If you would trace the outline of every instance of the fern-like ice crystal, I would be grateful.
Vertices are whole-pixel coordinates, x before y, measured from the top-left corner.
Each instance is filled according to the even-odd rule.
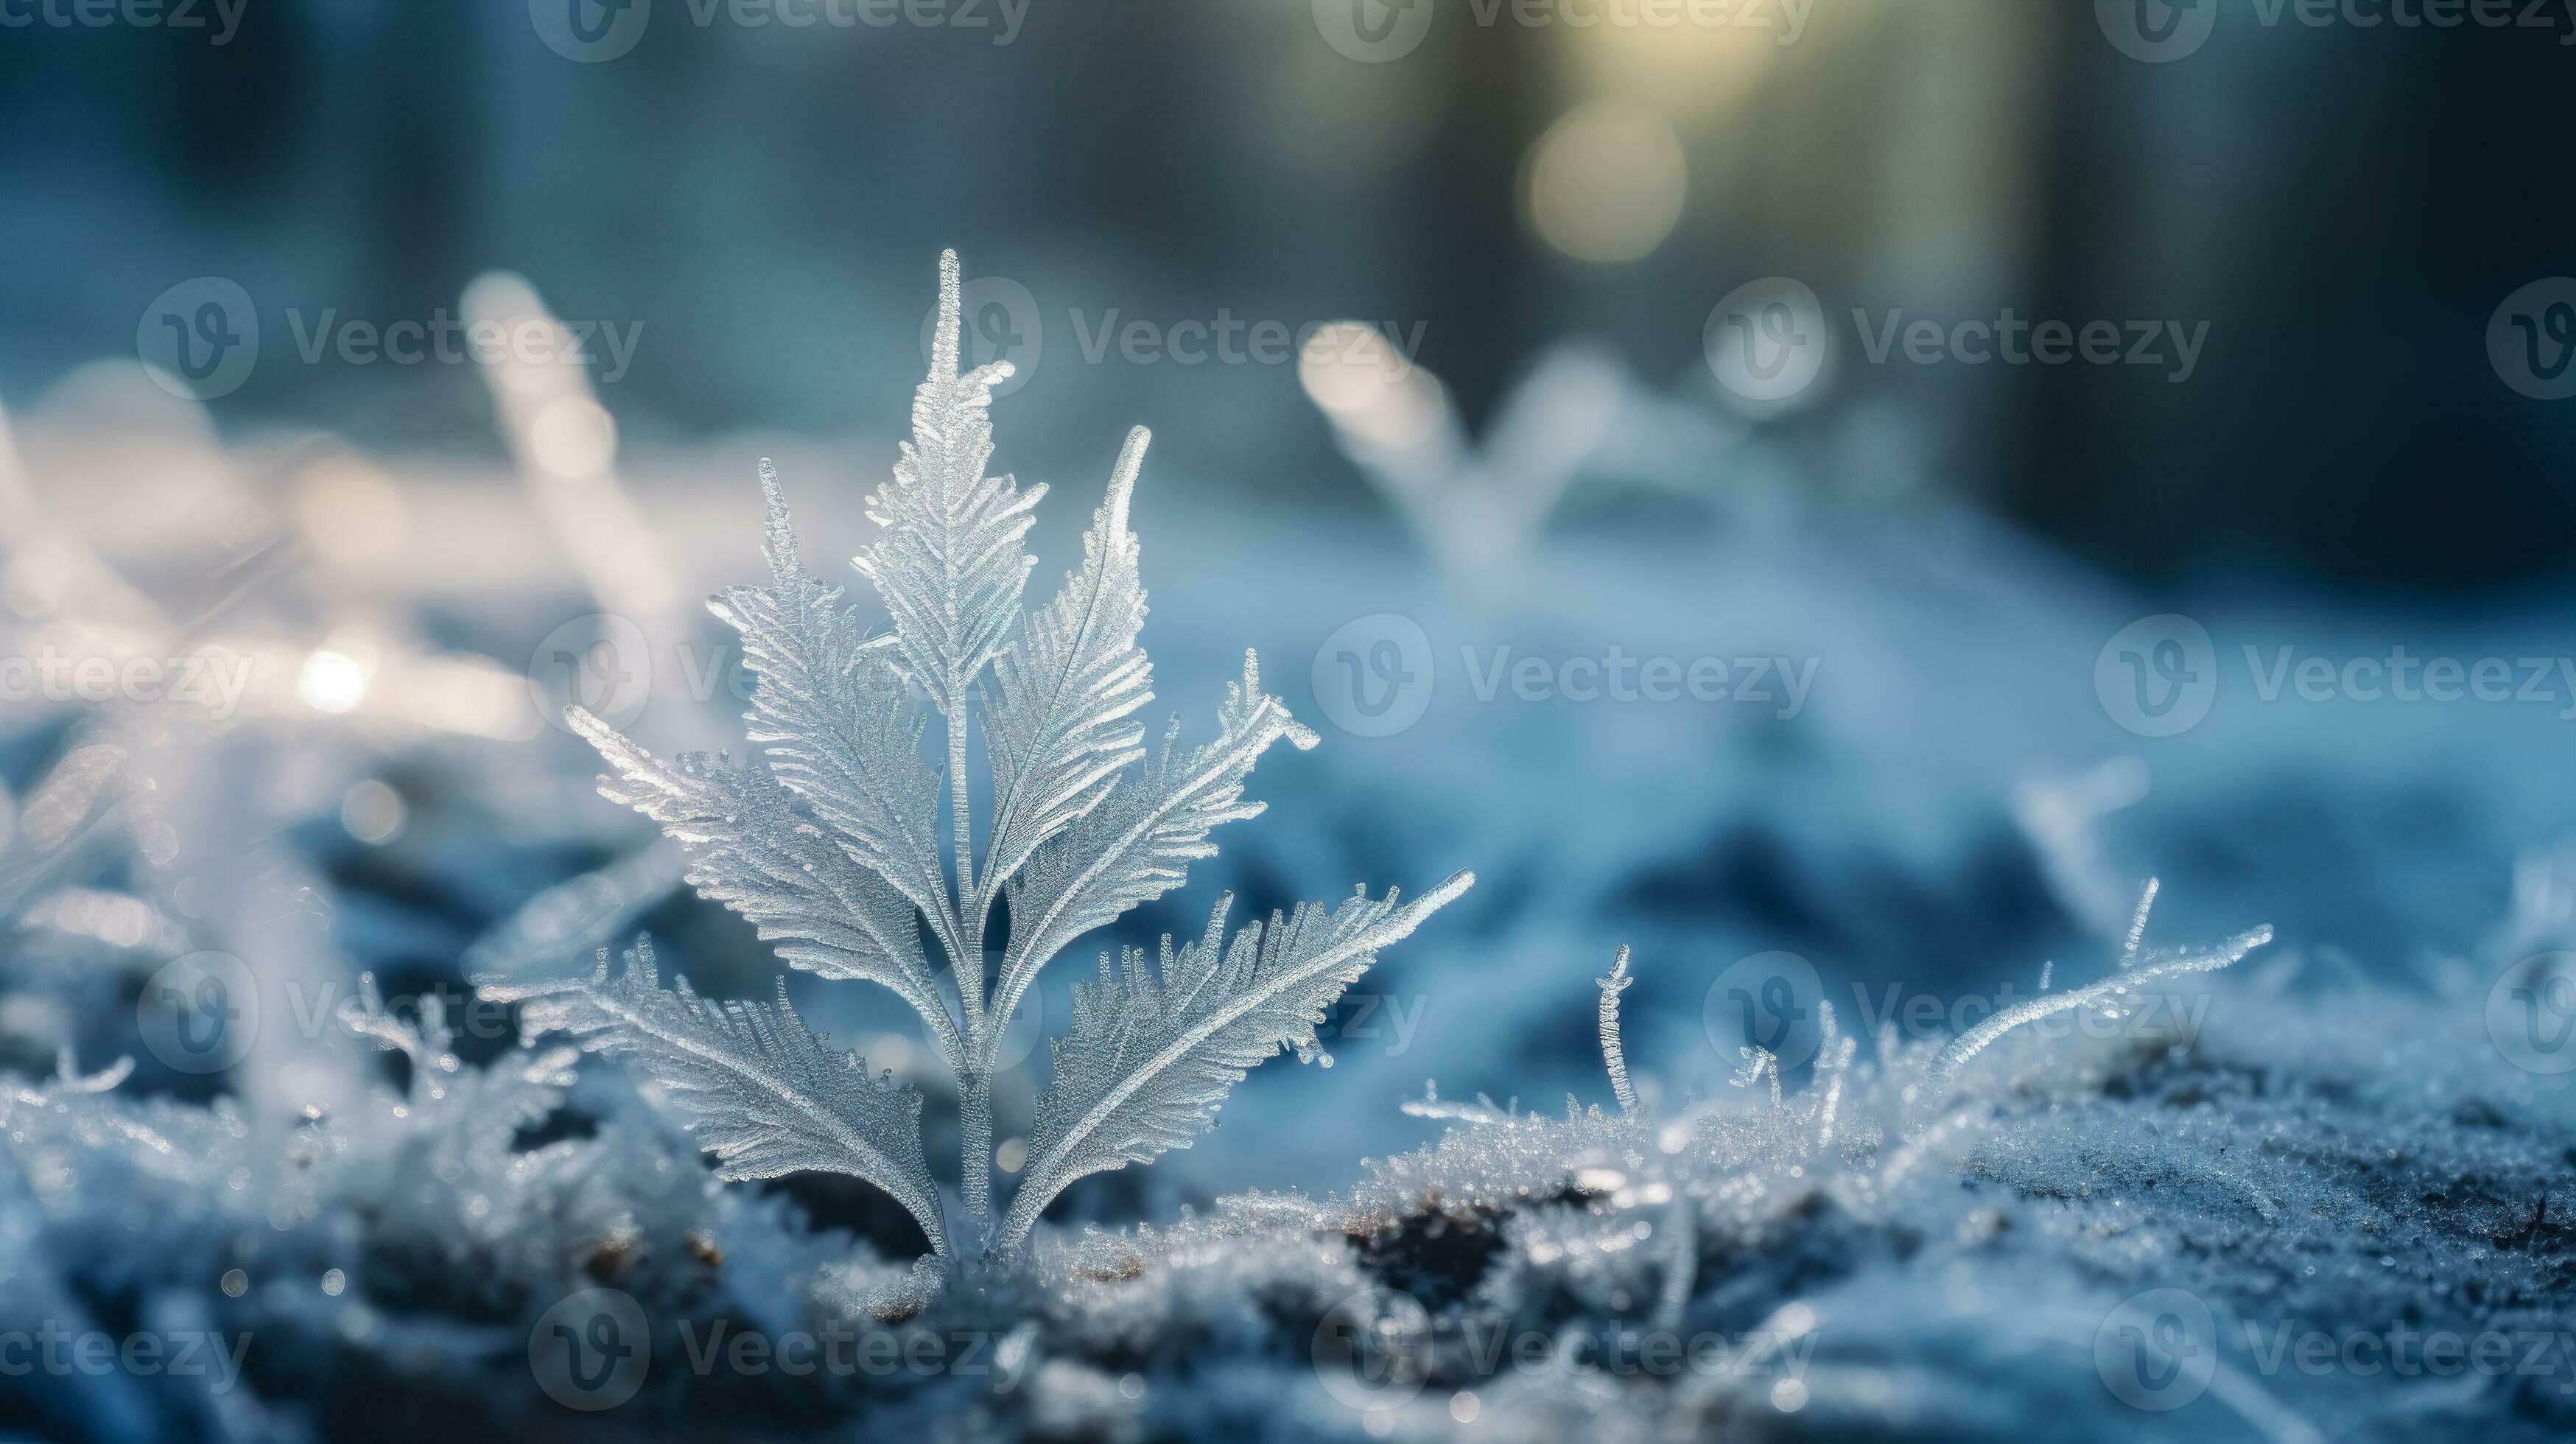
[[[1249,652],[1208,742],[1185,746],[1178,721],[1150,748],[1137,716],[1154,695],[1139,635],[1147,608],[1129,510],[1150,436],[1131,432],[1063,590],[1045,607],[1023,611],[1030,514],[1045,490],[985,473],[993,448],[988,404],[1009,363],[960,370],[960,267],[944,254],[932,358],[893,477],[867,500],[881,537],[855,559],[893,624],[879,635],[801,562],[776,473],[763,461],[768,583],[726,590],[709,607],[739,634],[753,680],[745,759],[694,753],[665,761],[577,707],[567,716],[610,766],[601,793],[648,815],[683,846],[691,885],[749,920],[792,968],[887,987],[918,1012],[960,1088],[963,1142],[959,1190],[981,1255],[1009,1254],[1068,1183],[1190,1143],[1246,1070],[1284,1048],[1312,1057],[1323,1013],[1382,950],[1473,883],[1463,871],[1414,901],[1356,895],[1334,910],[1308,904],[1225,938],[1221,902],[1204,937],[1149,966],[1138,949],[1076,991],[1075,1018],[1040,1106],[1025,1180],[998,1229],[992,1225],[990,1084],[1006,1027],[1047,962],[1081,937],[1183,884],[1190,862],[1214,855],[1213,829],[1263,810],[1244,795],[1251,771],[1275,741],[1308,750],[1319,740],[1268,693]],[[487,997],[520,1003],[525,1032],[561,1031],[655,1080],[734,1179],[827,1169],[868,1179],[905,1204],[941,1257],[953,1253],[938,1188],[923,1162],[918,1095],[825,1048],[780,993],[776,1005],[717,1003],[659,984],[648,945],[614,976],[604,955],[589,977],[548,983],[485,979]],[[990,772],[992,813],[978,849],[968,770],[977,731]],[[1006,905],[1009,932],[988,978],[985,939],[997,902]],[[935,713],[944,768],[923,747]]]

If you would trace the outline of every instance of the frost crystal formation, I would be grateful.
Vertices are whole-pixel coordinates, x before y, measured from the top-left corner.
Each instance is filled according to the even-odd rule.
[[[529,1036],[560,1030],[656,1079],[731,1179],[822,1169],[867,1179],[907,1207],[943,1260],[968,1245],[981,1257],[1014,1255],[1050,1200],[1076,1179],[1189,1146],[1245,1071],[1284,1048],[1312,1058],[1324,1013],[1377,955],[1473,882],[1462,872],[1410,903],[1358,894],[1333,909],[1314,903],[1227,934],[1222,900],[1201,939],[1153,963],[1133,949],[1076,992],[1074,1020],[1038,1109],[1025,1181],[996,1229],[991,1221],[991,1082],[1004,1029],[1048,961],[1082,936],[1183,884],[1191,861],[1213,855],[1212,829],[1262,810],[1243,795],[1252,768],[1276,740],[1309,749],[1319,740],[1264,691],[1250,653],[1207,742],[1184,746],[1178,722],[1150,749],[1134,716],[1152,699],[1150,665],[1137,639],[1147,609],[1128,512],[1149,433],[1130,433],[1084,542],[1084,560],[1050,604],[1025,611],[1026,533],[1043,490],[989,474],[991,392],[1010,364],[959,370],[960,272],[945,254],[933,355],[892,480],[868,500],[883,536],[855,559],[893,622],[877,636],[800,562],[776,473],[763,462],[769,585],[728,589],[709,606],[739,633],[755,684],[744,760],[690,753],[666,762],[577,707],[569,718],[610,764],[602,794],[650,816],[683,845],[697,890],[746,917],[793,968],[888,987],[919,1013],[960,1088],[961,1194],[972,1232],[953,1234],[923,1156],[919,1095],[810,1033],[781,992],[775,1006],[703,1000],[682,980],[664,991],[648,948],[572,982],[483,979],[486,997],[522,1003]],[[970,741],[979,732],[989,765],[993,816],[979,829],[970,804]],[[931,712],[942,718],[944,768],[921,748]],[[987,936],[1005,933],[988,977]]]

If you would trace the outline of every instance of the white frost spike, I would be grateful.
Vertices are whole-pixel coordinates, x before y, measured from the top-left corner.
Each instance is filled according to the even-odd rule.
[[[883,1189],[913,1214],[938,1254],[949,1252],[936,1190],[922,1157],[919,1093],[886,1076],[871,1079],[859,1054],[833,1052],[801,1022],[780,979],[775,1004],[702,1000],[682,977],[661,989],[650,942],[639,941],[623,974],[613,977],[606,948],[588,977],[536,983],[477,980],[487,1000],[522,1003],[522,1033],[528,1038],[560,1030],[589,1051],[621,1059],[660,1084],[668,1100],[693,1115],[688,1127],[731,1180],[764,1179],[804,1170],[826,1170],[859,1177]]]
[[[1607,1070],[1623,1114],[1643,1120],[1642,1108],[1631,1084],[1622,1049],[1618,997],[1634,981],[1627,972],[1631,950],[1624,944],[1617,949],[1611,973],[1595,981],[1600,990],[1598,1022],[1601,1045]]]
[[[1312,903],[1241,930],[1227,946],[1222,933],[1230,897],[1219,902],[1201,939],[1175,953],[1166,937],[1159,968],[1147,968],[1141,951],[1131,951],[1123,969],[1103,957],[1097,982],[1076,987],[1072,1027],[1055,1046],[1055,1080],[1038,1105],[1029,1173],[999,1233],[1000,1248],[1014,1247],[1057,1193],[1080,1177],[1151,1159],[1204,1133],[1225,1096],[1246,1071],[1284,1048],[1311,1052],[1325,1011],[1386,946],[1410,934],[1425,917],[1472,886],[1473,875],[1462,871],[1410,904],[1356,894],[1336,912]]]
[[[988,732],[996,800],[991,854],[981,881],[986,905],[1000,882],[1015,874],[1036,848],[1092,809],[1113,786],[1119,773],[1145,756],[1140,728],[1128,719],[1152,698],[1150,662],[1136,641],[1147,611],[1138,569],[1139,545],[1129,526],[1129,505],[1151,434],[1140,426],[1130,433],[1085,543],[1084,564],[1050,606],[1028,616],[1010,650],[996,666],[996,695]]]
[[[1949,1043],[1934,1060],[1930,1071],[1935,1079],[1946,1083],[1964,1063],[2010,1031],[2041,1018],[2133,992],[2143,984],[2165,978],[2224,969],[2273,939],[2273,929],[2267,924],[2239,934],[2214,950],[2146,964],[2138,961],[2146,920],[2157,887],[2152,881],[2147,886],[2121,957],[2121,971],[2086,987],[2033,998],[1996,1014]]]
[[[1020,492],[1010,477],[984,475],[993,447],[989,408],[992,387],[1013,374],[1007,361],[959,373],[962,296],[961,268],[954,250],[940,260],[940,293],[931,371],[915,396],[912,439],[904,443],[892,479],[868,499],[867,512],[887,533],[855,560],[891,612],[905,667],[952,723],[963,717],[976,676],[1004,649],[1033,560],[1021,547],[1044,485]]]
[[[2134,963],[2140,951],[2151,911],[2160,886],[2159,879],[2149,878],[2145,885],[2125,938],[2118,966],[2125,969]]]

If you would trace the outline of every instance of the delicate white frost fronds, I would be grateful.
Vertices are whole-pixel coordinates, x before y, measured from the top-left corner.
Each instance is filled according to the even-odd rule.
[[[2178,955],[2161,961],[2150,961],[2141,951],[2147,919],[2158,884],[2149,880],[2119,959],[2120,969],[2110,977],[2083,988],[2036,997],[1999,1012],[1945,1046],[1929,1069],[1935,1083],[1946,1083],[1964,1063],[2010,1031],[2041,1018],[2073,1009],[2124,998],[2148,982],[2229,967],[2273,938],[2269,924],[2241,933],[2211,951]]]
[[[1127,778],[1085,817],[1032,856],[1009,887],[1012,934],[994,994],[993,1015],[1005,1024],[1041,967],[1074,938],[1182,885],[1189,862],[1216,854],[1208,835],[1218,825],[1257,816],[1265,805],[1243,800],[1243,789],[1255,764],[1272,743],[1283,738],[1302,751],[1317,746],[1317,735],[1294,719],[1277,699],[1261,692],[1257,658],[1247,650],[1243,679],[1230,685],[1215,740],[1184,754],[1175,723],[1154,760]]]
[[[1313,903],[1240,930],[1228,945],[1222,933],[1230,898],[1219,902],[1201,939],[1175,952],[1167,935],[1158,967],[1148,968],[1141,950],[1130,950],[1122,968],[1103,955],[1097,982],[1076,987],[1072,1029],[1055,1044],[1055,1080],[1038,1104],[1028,1175],[1001,1229],[1001,1247],[1014,1247],[1057,1193],[1079,1177],[1151,1159],[1213,1127],[1215,1110],[1248,1069],[1285,1048],[1311,1060],[1319,1050],[1315,1029],[1341,992],[1373,963],[1378,950],[1410,934],[1426,916],[1470,886],[1473,877],[1461,873],[1410,904],[1356,894],[1335,911]]]
[[[744,916],[790,965],[833,978],[873,981],[896,991],[921,1014],[950,1057],[963,1056],[955,1029],[919,942],[912,897],[852,855],[860,849],[803,818],[769,769],[756,760],[737,768],[721,755],[692,753],[666,764],[577,707],[567,714],[573,727],[597,747],[618,776],[602,779],[601,794],[650,816],[681,844],[690,864],[687,879],[704,895]]]
[[[984,473],[993,449],[988,402],[1006,363],[960,373],[960,267],[944,254],[933,357],[894,476],[867,504],[885,534],[855,560],[893,619],[892,633],[874,638],[840,593],[803,569],[776,473],[762,462],[770,583],[726,590],[709,607],[739,633],[754,686],[743,762],[700,752],[665,761],[577,707],[567,717],[610,765],[601,793],[650,816],[684,847],[692,886],[751,921],[792,967],[892,989],[921,1016],[960,1087],[962,1196],[985,1253],[1006,1238],[991,1229],[991,1078],[1007,1024],[1046,963],[1079,937],[1182,885],[1190,862],[1213,855],[1212,829],[1262,810],[1243,794],[1254,765],[1276,740],[1311,749],[1319,739],[1265,691],[1250,652],[1206,743],[1184,747],[1177,724],[1149,751],[1135,714],[1152,699],[1150,663],[1137,641],[1147,609],[1130,511],[1149,435],[1138,427],[1124,445],[1074,571],[1049,606],[1023,614],[1031,509],[1045,491]],[[1192,1127],[1165,1138],[1166,1119],[1213,1107],[1209,1081],[1302,1036],[1295,1018],[1328,1005],[1375,951],[1469,884],[1463,873],[1412,906],[1355,902],[1325,924],[1321,912],[1246,932],[1248,953],[1171,958],[1160,983],[1133,966],[1118,989],[1167,989],[1176,965],[1213,1021],[1210,1034],[1122,1060],[1142,1071],[1134,1081],[1080,1061],[1104,1039],[1078,1040],[1063,1071],[1115,1104],[1066,1133],[1061,1157],[1040,1152],[1006,1241],[1016,1242],[1054,1192],[1082,1174],[1186,1142]],[[979,863],[967,772],[972,730],[982,728],[995,810]],[[891,1183],[937,1237],[934,1192],[907,1166],[844,1169]],[[766,1015],[659,1002],[620,984],[621,1007],[751,1027]],[[751,1106],[770,1076],[745,1071],[724,1088],[706,1087],[713,1110]],[[983,940],[997,902],[1007,905],[1008,942],[990,979]],[[930,711],[942,716],[946,769],[922,754]],[[1324,934],[1348,943],[1307,973],[1304,947]],[[1112,1031],[1110,982],[1091,1004],[1094,1032]],[[587,1011],[539,1012],[549,1027],[584,1019],[620,1039]],[[605,980],[542,996],[607,998]],[[950,977],[940,979],[917,920],[939,943]],[[823,1148],[783,1167],[838,1167]],[[794,1099],[757,1106],[801,1115]]]
[[[1607,1070],[1623,1114],[1643,1120],[1643,1111],[1629,1078],[1621,1044],[1618,995],[1633,983],[1627,972],[1630,950],[1625,944],[1617,948],[1611,973],[1595,981],[1600,990],[1598,1018],[1601,1045]]]
[[[1003,651],[1018,612],[1019,598],[1035,561],[1021,547],[1044,485],[1020,492],[1010,477],[984,475],[993,447],[989,408],[992,387],[1013,374],[1007,361],[960,374],[962,286],[959,258],[950,250],[940,260],[940,293],[931,370],[913,401],[913,437],[904,443],[891,480],[868,499],[868,516],[886,531],[855,563],[876,586],[892,617],[904,666],[946,717],[962,717],[977,675]]]
[[[992,854],[980,883],[985,904],[1036,849],[1089,811],[1113,788],[1120,773],[1145,757],[1141,729],[1130,716],[1152,699],[1150,663],[1136,641],[1147,610],[1138,571],[1139,545],[1128,524],[1129,504],[1150,436],[1141,426],[1131,433],[1085,543],[1085,562],[1050,606],[1028,615],[1020,634],[996,667],[996,694],[989,737],[996,797]]]
[[[588,1050],[628,1061],[692,1116],[689,1127],[731,1180],[763,1179],[803,1170],[832,1171],[862,1178],[882,1188],[915,1215],[936,1252],[948,1252],[936,1188],[922,1159],[919,1094],[886,1074],[871,1079],[859,1054],[831,1052],[795,1011],[780,980],[775,1005],[701,999],[682,977],[667,991],[660,987],[650,944],[640,941],[615,977],[604,948],[588,978],[522,984],[482,979],[485,998],[521,1004],[524,1037],[564,1031]]]

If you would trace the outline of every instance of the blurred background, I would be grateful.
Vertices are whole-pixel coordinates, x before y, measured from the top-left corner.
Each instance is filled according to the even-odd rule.
[[[974,359],[1013,359],[996,465],[1046,484],[1035,595],[1062,571],[1128,425],[1157,432],[1139,505],[1159,698],[1200,736],[1245,644],[1326,747],[1270,759],[1254,788],[1274,806],[1121,938],[1194,928],[1221,883],[1248,909],[1479,869],[1480,890],[1371,977],[1376,1021],[1343,1015],[1340,1075],[1265,1069],[1196,1153],[1090,1182],[1071,1207],[1122,1220],[1249,1185],[1334,1187],[1360,1156],[1422,1138],[1393,1103],[1431,1074],[1456,1094],[1596,1088],[1589,983],[1621,940],[1639,948],[1631,1049],[1677,1093],[1734,1064],[1713,980],[1740,957],[1794,952],[1828,988],[2027,989],[2045,960],[2088,978],[2147,874],[2162,874],[2176,942],[2274,921],[2290,956],[2389,975],[2477,945],[2505,908],[2515,861],[2565,835],[2566,650],[2576,343],[2576,205],[2560,152],[2571,27],[2268,22],[2252,0],[1735,1],[925,0],[202,2],[195,27],[0,3],[0,395],[6,620],[14,653],[241,659],[239,704],[181,722],[156,698],[10,700],[0,762],[19,793],[95,737],[125,748],[127,817],[14,952],[23,984],[55,949],[107,949],[122,968],[20,993],[0,1025],[12,1061],[136,1053],[133,998],[182,943],[244,955],[259,974],[455,989],[479,965],[542,968],[647,927],[708,993],[759,994],[776,965],[740,923],[679,891],[668,843],[591,792],[588,750],[546,720],[578,699],[660,749],[738,745],[740,672],[696,600],[758,567],[757,457],[775,456],[816,568],[858,551],[920,373],[938,252],[962,251]],[[2547,695],[2447,705],[2263,689],[2277,658],[2374,658],[2538,659]],[[1800,698],[1615,702],[1578,697],[1564,663],[1613,653],[1804,675]],[[2123,629],[2177,613],[2204,633],[2164,682],[2216,680],[2181,729],[2118,702]],[[835,1035],[906,1056],[889,1000],[797,981]],[[2011,360],[2014,321],[2118,338],[2099,354]],[[293,1040],[226,1088],[297,1096]],[[220,1085],[145,1061],[136,1086],[202,1096]],[[1528,656],[1547,664],[1539,695],[1479,684]],[[478,356],[472,327],[534,340]],[[1030,1026],[1062,1027],[1061,975]]]

